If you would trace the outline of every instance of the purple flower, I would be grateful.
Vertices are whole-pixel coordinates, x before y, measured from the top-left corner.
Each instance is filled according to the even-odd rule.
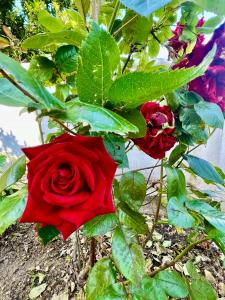
[[[194,48],[192,52],[188,55],[178,64],[174,66],[174,69],[178,68],[195,66],[201,63],[204,58],[212,48],[215,43],[217,46],[217,50],[214,58],[212,62],[207,70],[204,75],[194,80],[189,83],[189,90],[197,93],[203,97],[205,101],[212,102],[218,104],[223,111],[225,111],[225,23],[216,29],[211,39],[208,43],[204,45],[203,43]]]

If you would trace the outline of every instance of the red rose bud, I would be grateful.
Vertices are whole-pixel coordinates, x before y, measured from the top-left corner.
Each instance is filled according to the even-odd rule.
[[[225,23],[216,29],[211,40],[205,45],[201,44],[200,46],[194,48],[192,52],[184,58],[185,59],[178,64],[174,66],[174,69],[178,68],[195,66],[201,63],[204,58],[212,48],[215,43],[217,45],[217,49],[216,54],[213,60],[208,69],[203,76],[197,78],[189,83],[189,90],[197,93],[203,97],[206,101],[215,103],[219,105],[222,111],[225,111]]]
[[[140,149],[153,158],[157,159],[161,159],[165,157],[166,151],[170,150],[174,145],[176,143],[176,139],[173,135],[175,130],[174,125],[174,117],[170,107],[166,106],[162,106],[155,102],[146,102],[141,108],[141,112],[145,119],[147,124],[147,129],[145,137],[141,138],[134,139],[134,143],[140,147]]]
[[[24,148],[23,151],[30,160],[28,164],[28,201],[20,222],[41,223],[54,226],[60,231],[65,239],[82,225],[92,219],[96,216],[109,213],[113,213],[115,209],[112,199],[112,183],[117,166],[108,153],[105,148],[101,137],[96,137],[72,136],[68,134],[63,134],[52,141],[51,143],[31,148]]]

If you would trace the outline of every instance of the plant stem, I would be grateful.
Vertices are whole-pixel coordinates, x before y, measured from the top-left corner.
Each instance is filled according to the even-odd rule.
[[[92,0],[92,19],[97,22],[98,22],[99,15],[100,11],[101,4],[101,0]]]
[[[120,4],[119,0],[116,0],[116,2],[114,10],[109,24],[108,29],[109,32],[112,33],[113,26],[115,21],[118,10],[119,10]]]
[[[95,238],[91,238],[90,243],[90,264],[91,268],[93,267],[96,261],[96,242]]]
[[[162,165],[156,165],[158,166],[153,166],[149,167],[141,168],[133,170],[130,171],[134,172],[142,171],[146,170],[153,169],[157,167],[160,167]],[[124,174],[118,174],[115,176],[120,176]]]
[[[168,263],[163,264],[163,265],[149,274],[150,277],[152,277],[154,276],[161,271],[173,266],[180,260],[193,248],[197,245],[202,243],[210,239],[209,237],[205,238],[204,238],[190,244],[178,255],[175,258],[175,259]]]
[[[65,125],[64,124],[63,122],[59,121],[59,120],[54,118],[53,116],[52,119],[52,120],[57,123],[66,131],[74,135],[76,135],[76,133],[70,129]]]
[[[134,20],[136,19],[138,15],[136,15],[133,17],[121,26],[118,30],[113,33],[114,38],[118,33],[119,33],[128,25]]]
[[[43,121],[41,120],[43,119],[39,118],[37,120],[39,130],[41,143],[44,144],[45,143],[44,140],[44,135],[41,122]]]
[[[163,186],[163,160],[161,161],[160,170],[160,183],[158,197],[157,206],[154,221],[151,230],[146,239],[144,243],[144,247],[146,245],[147,241],[152,239],[152,236],[156,226],[159,216],[160,209],[162,200]]]
[[[24,89],[12,78],[7,74],[4,70],[0,69],[0,73],[7,79],[18,89],[26,96],[30,98],[30,99],[36,103],[39,103],[37,99]]]

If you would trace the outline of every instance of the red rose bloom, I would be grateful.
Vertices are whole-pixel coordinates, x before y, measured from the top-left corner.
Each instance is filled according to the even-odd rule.
[[[141,112],[145,119],[147,124],[147,130],[145,136],[146,137],[134,139],[134,143],[140,147],[140,149],[150,156],[156,159],[161,159],[165,157],[165,153],[173,147],[176,142],[176,139],[173,134],[175,130],[174,125],[174,117],[170,107],[166,106],[162,106],[155,102],[146,102],[141,108]]]
[[[106,150],[101,137],[96,137],[72,136],[68,134],[63,134],[52,141],[51,143],[31,148],[27,148],[23,149],[24,153],[31,160],[28,164],[28,203],[19,222],[36,222],[54,226],[60,231],[65,239],[83,224],[87,222],[96,216],[109,213],[113,213],[115,210],[112,199],[112,183],[117,166]]]

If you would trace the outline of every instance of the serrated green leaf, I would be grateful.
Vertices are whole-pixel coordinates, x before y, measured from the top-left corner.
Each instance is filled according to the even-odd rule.
[[[149,41],[148,45],[149,49],[149,53],[150,57],[154,58],[155,56],[156,58],[159,53],[160,49],[160,45],[158,41],[156,39],[153,38]]]
[[[124,202],[120,202],[117,206],[121,211],[119,211],[119,217],[121,224],[122,224],[139,234],[145,234],[149,232],[148,226],[146,223],[145,217],[141,214],[138,212],[131,209],[128,204]]]
[[[189,209],[199,213],[200,214],[213,226],[222,232],[225,232],[225,213],[222,212],[214,208],[208,204],[203,201],[199,200],[192,200],[190,201],[186,201],[186,205]]]
[[[0,68],[11,74],[14,77],[16,82],[42,104],[47,108],[63,108],[64,106],[61,102],[61,101],[56,98],[47,91],[37,80],[16,61],[1,52],[0,53]]]
[[[42,56],[36,56],[31,59],[29,69],[29,73],[42,83],[51,79],[53,75],[55,65],[54,65],[53,61],[52,61],[46,57]]]
[[[94,236],[103,235],[110,231],[111,231],[116,227],[117,223],[117,219],[115,214],[107,214],[105,215],[101,215],[96,217],[92,220],[87,223],[83,226],[83,234],[87,236]]]
[[[74,29],[81,28],[85,30],[85,24],[84,20],[79,12],[75,10],[71,9],[65,9],[62,14],[64,22],[66,23],[66,26]]]
[[[194,108],[196,112],[205,123],[210,126],[216,128],[220,128],[222,129],[224,125],[224,119],[223,114],[220,108],[217,104],[204,101],[197,102],[199,103],[194,104]]]
[[[199,6],[206,10],[214,13],[220,15],[224,15],[225,13],[225,8],[224,1],[222,0],[217,0],[216,2],[213,0],[190,0],[195,3]]]
[[[166,294],[167,294],[172,297],[177,298],[184,298],[188,296],[188,290],[186,285],[184,281],[178,272],[174,271],[161,271],[154,277],[158,282],[161,288],[165,290]]]
[[[224,16],[215,16],[205,21],[202,27],[198,28],[198,32],[202,33],[203,34],[209,34],[213,33],[215,29],[223,20]]]
[[[192,280],[189,286],[190,294],[192,300],[216,300],[218,299],[217,295],[215,291],[206,279],[203,278],[197,279],[196,278]]]
[[[26,50],[27,49],[34,49],[45,50],[46,47],[49,47],[53,45],[66,44],[73,45],[79,47],[80,47],[81,43],[85,38],[86,37],[86,33],[84,31],[80,30],[73,31],[71,30],[64,30],[64,31],[53,33],[40,33],[36,35],[32,36],[28,38],[22,43],[21,47]]]
[[[110,259],[108,258],[104,258],[100,260],[99,260],[94,266],[89,275],[86,287],[86,299],[89,300],[96,300],[100,299],[98,298],[105,289],[109,286],[115,283],[116,275],[114,270],[113,269],[112,263]]]
[[[191,260],[189,260],[185,265],[189,275],[191,277],[194,279],[197,279],[201,277],[198,272],[195,266]]]
[[[54,33],[55,32],[60,32],[66,29],[66,27],[62,20],[59,18],[53,16],[48,12],[45,10],[41,10],[38,15],[38,23],[45,27],[47,30]]]
[[[143,116],[140,112],[140,110],[131,110],[131,111],[123,113],[122,114],[123,117],[131,123],[135,125],[138,129],[139,130],[138,133],[134,134],[129,134],[129,138],[140,138],[145,136],[147,128],[147,125],[145,120]]]
[[[217,245],[225,256],[225,233],[218,230],[214,228],[215,229],[213,229],[206,233],[208,233],[208,234]]]
[[[184,196],[186,192],[186,184],[185,177],[183,173],[180,169],[170,167],[166,167],[167,179],[167,195],[169,200],[172,197],[177,197]]]
[[[21,216],[25,208],[26,202],[27,192],[26,188],[22,188],[21,190],[9,196],[2,198],[4,199],[0,201],[0,234],[4,233],[4,232],[8,227],[16,222]]]
[[[101,295],[98,296],[98,300],[104,300],[108,299],[113,300],[128,300],[128,298],[125,290],[122,284],[123,283],[115,283],[105,289],[104,290],[101,294]]]
[[[19,90],[10,82],[6,79],[4,78],[0,78],[0,104],[8,106],[23,107],[27,107],[31,101],[31,99],[26,96]]]
[[[144,175],[142,173],[138,172],[126,172],[122,177],[119,185],[120,189],[121,196],[121,200],[126,202],[131,208],[137,211],[139,209],[143,202],[145,198],[147,186]]]
[[[216,171],[215,167],[207,161],[205,160],[192,155],[184,155],[184,157],[188,162],[191,169],[194,173],[204,179],[215,183],[224,184],[224,181],[220,174]]]
[[[174,148],[169,157],[169,162],[168,162],[171,166],[177,162],[185,152],[187,149],[187,145],[181,143],[181,144],[178,145]]]
[[[159,284],[159,282],[153,278],[147,277],[145,277],[141,282],[140,287],[132,287],[131,291],[133,296],[132,299],[133,300],[167,300],[168,298],[166,295],[165,291],[163,290]]]
[[[161,72],[146,73],[142,72],[136,72],[130,73],[119,78],[113,83],[109,91],[109,98],[112,104],[128,108],[134,108],[139,106],[147,101],[159,99],[162,96],[173,91],[174,90],[185,85],[189,82],[198,77],[204,74],[208,66],[211,62],[214,56],[216,48],[213,48],[208,54],[205,58],[202,63],[195,67],[185,69],[173,70]]]
[[[132,10],[133,10],[139,14],[144,16],[146,17],[148,16],[155,11],[171,2],[172,0],[131,0],[120,0],[120,2]]]
[[[75,46],[69,45],[64,45],[66,46],[61,46],[57,51],[55,55],[55,61],[60,71],[64,73],[71,73],[77,70],[78,62],[77,52],[77,48]]]
[[[90,104],[77,101],[70,101],[67,105],[67,111],[56,111],[49,114],[52,115],[62,120],[67,122],[71,122],[75,124],[81,122],[87,122],[91,127],[91,131],[96,132],[112,132],[116,133],[120,135],[125,135],[131,132],[136,132],[139,130],[135,126],[130,123],[120,116],[113,112],[104,108]]]
[[[4,190],[9,187],[13,184],[15,183],[25,174],[26,160],[25,156],[21,156],[21,157],[12,163],[12,165],[10,165],[0,177],[0,193]]]
[[[177,197],[171,197],[167,206],[167,210],[169,223],[177,227],[182,228],[190,228],[194,226],[195,224],[195,220],[185,207],[183,203],[182,199],[176,198]]]
[[[125,142],[124,138],[117,135],[109,134],[105,136],[104,137],[104,144],[107,150],[113,159],[118,163],[120,168],[128,168],[129,166],[128,160],[125,148]]]
[[[112,253],[113,259],[118,268],[123,275],[124,276],[132,282],[136,284],[138,284],[141,280],[144,274],[144,258],[141,247],[137,244],[133,243],[128,243],[130,242],[126,240],[126,236],[120,228],[117,228],[114,233],[112,243]]]
[[[74,2],[77,8],[83,19],[84,20],[86,19],[86,15],[89,10],[91,1],[89,0],[75,0]]]
[[[37,225],[37,229],[38,235],[40,239],[44,246],[45,245],[46,245],[52,240],[59,235],[60,232],[53,226],[49,225],[42,227],[38,224]]]
[[[78,94],[81,101],[95,104],[104,105],[108,98],[108,92],[110,87],[112,83],[112,77],[115,70],[118,66],[120,61],[119,49],[115,41],[110,34],[101,28],[95,23],[93,23],[91,32],[89,34],[86,40],[83,42],[79,52],[79,59],[77,77],[77,82]]]

